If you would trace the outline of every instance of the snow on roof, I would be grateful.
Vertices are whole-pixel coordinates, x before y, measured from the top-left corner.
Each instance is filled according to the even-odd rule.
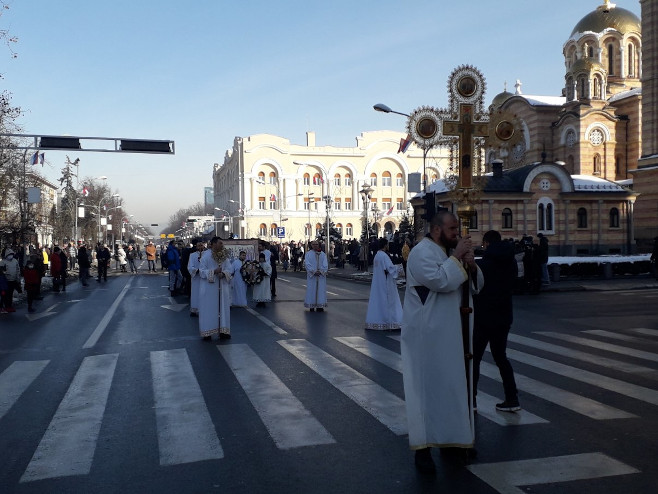
[[[619,184],[597,177],[586,175],[572,175],[575,191],[597,190],[618,191],[625,191],[625,189]]]
[[[598,264],[605,263],[640,262],[647,261],[650,259],[651,254],[639,254],[637,255],[612,255],[590,256],[550,256],[548,262],[550,264],[570,265],[578,263],[594,263]]]
[[[526,99],[529,104],[533,106],[563,106],[566,102],[566,97],[560,96],[552,96],[530,95],[521,94],[520,96]]]
[[[642,88],[635,88],[630,90],[621,92],[614,95],[609,98],[608,102],[610,103],[630,97],[636,95],[641,95],[642,93]]]
[[[448,192],[449,190],[447,186],[446,187],[445,179],[439,179],[432,183],[428,186],[428,192],[432,192],[439,193]]]

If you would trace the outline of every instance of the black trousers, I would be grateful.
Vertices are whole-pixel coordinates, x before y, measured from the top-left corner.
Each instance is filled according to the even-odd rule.
[[[107,262],[101,259],[98,263],[98,280],[100,281],[103,277],[106,281],[107,279]]]
[[[506,355],[507,341],[510,327],[500,326],[483,327],[478,325],[473,332],[473,387],[474,393],[476,396],[480,370],[480,364],[488,343],[489,344],[492,355],[501,375],[506,400],[516,400],[518,391],[516,385],[512,366]]]

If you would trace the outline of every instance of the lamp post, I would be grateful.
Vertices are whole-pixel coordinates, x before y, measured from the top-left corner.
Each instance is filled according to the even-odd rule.
[[[312,230],[311,221],[311,198],[314,194],[315,193],[311,192],[309,193],[308,194],[308,203],[307,201],[308,209],[308,221],[307,226],[308,224],[308,236],[307,249],[310,242],[310,235]]]
[[[330,219],[329,210],[331,203],[331,198],[329,186],[328,175],[321,169],[319,169],[323,177],[323,180],[326,185],[326,195],[323,196],[323,198],[326,202],[326,227],[325,225],[326,236],[325,251],[327,258],[328,263],[330,263]],[[310,163],[305,163],[294,161],[293,160],[293,164],[297,166],[306,166],[315,167],[318,166]],[[309,204],[309,225],[310,223],[310,202]]]
[[[124,219],[128,219],[127,225],[128,224],[130,220],[134,215],[128,215],[130,216],[125,216],[121,218],[121,238],[122,242],[124,241],[123,234],[125,230],[123,221]]]
[[[98,214],[98,228],[97,243],[100,242],[101,228],[101,223],[100,219],[101,217],[100,208],[103,202],[107,199],[111,199],[117,197],[119,197],[119,194],[114,194],[110,196],[105,196],[101,199],[96,207]]]
[[[112,241],[111,245],[113,250],[115,247],[115,238],[113,224],[113,220],[110,224],[112,227]],[[123,206],[120,205],[119,206],[115,206],[107,209],[106,215],[106,216],[109,220],[109,214],[107,214],[110,211],[114,209],[119,209]],[[107,220],[106,222],[106,241],[107,239]]]
[[[215,207],[214,206],[214,210],[226,213],[226,216],[225,216],[224,215],[219,219],[224,220],[225,217],[227,217],[228,219],[228,224],[231,224],[231,217],[230,213],[226,210],[221,208]],[[215,234],[218,235],[217,226],[215,228]],[[217,221],[215,224],[217,225]]]
[[[246,206],[244,203],[229,198],[228,202],[232,203],[237,205],[238,209],[238,215],[241,211],[241,217],[244,218],[240,220],[240,230],[241,228],[240,237],[245,239],[245,235],[242,229],[245,225],[247,226],[246,231],[246,235],[248,238],[249,234],[248,224],[246,220],[247,213]]]

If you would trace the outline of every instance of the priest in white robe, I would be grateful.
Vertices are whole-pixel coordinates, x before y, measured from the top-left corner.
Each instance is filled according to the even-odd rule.
[[[224,248],[221,238],[212,237],[210,248],[202,254],[199,271],[201,276],[199,299],[199,328],[201,337],[205,339],[210,340],[214,334],[219,334],[220,339],[230,338],[230,282],[234,269],[230,259],[228,249]]]
[[[396,281],[401,271],[401,265],[394,265],[388,253],[389,243],[386,238],[379,238],[378,243],[379,249],[374,258],[373,265],[373,274],[366,318],[365,328],[373,330],[396,330],[401,328],[403,312]]]
[[[460,313],[463,283],[469,280],[469,306],[473,307],[470,294],[477,293],[484,283],[482,273],[475,262],[470,236],[458,239],[458,219],[449,211],[439,211],[430,222],[430,233],[411,252],[408,259],[401,342],[401,351],[410,448],[415,451],[415,464],[422,473],[432,473],[436,470],[431,454],[431,447],[450,448],[450,453],[461,452],[464,459],[474,456],[474,424],[471,400],[472,390],[467,382]],[[469,353],[472,353],[472,329],[473,319],[471,313],[469,323],[470,343]],[[472,360],[467,361],[472,376]]]
[[[266,256],[264,252],[259,253],[259,260],[260,268],[262,271],[262,280],[253,286],[253,300],[256,304],[257,307],[265,307],[265,303],[271,302],[271,296],[270,277],[272,273],[272,267],[270,262],[266,260]]]
[[[326,278],[328,270],[328,262],[326,253],[322,251],[321,247],[318,241],[315,240],[310,243],[311,249],[305,254],[305,267],[307,275],[307,285],[304,306],[314,312],[317,308],[318,312],[322,312],[327,305]]]
[[[246,259],[246,251],[240,251],[238,258],[233,261],[233,266],[234,274],[231,280],[231,292],[232,296],[231,301],[231,306],[244,307],[248,307],[247,294],[247,286],[240,272],[243,264]]]
[[[189,257],[187,269],[190,274],[191,285],[190,306],[190,316],[194,317],[198,317],[199,298],[199,294],[201,278],[199,273],[200,263],[202,253],[205,249],[205,242],[197,242],[196,246],[196,251],[192,252]]]

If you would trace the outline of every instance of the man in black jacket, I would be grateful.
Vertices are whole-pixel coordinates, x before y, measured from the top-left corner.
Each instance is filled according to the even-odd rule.
[[[512,243],[501,241],[501,236],[499,232],[491,230],[484,234],[483,239],[484,256],[477,262],[483,273],[485,282],[479,294],[473,296],[474,310],[473,352],[473,391],[476,396],[479,376],[480,364],[487,345],[489,343],[493,358],[499,369],[503,383],[505,399],[502,403],[495,404],[498,411],[514,412],[520,410],[513,370],[506,354],[507,340],[513,319],[513,308],[512,297],[517,271],[517,267]]]

